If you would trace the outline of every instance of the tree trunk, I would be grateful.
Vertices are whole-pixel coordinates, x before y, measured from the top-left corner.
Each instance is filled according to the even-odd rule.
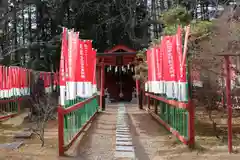
[[[13,11],[13,22],[12,20],[13,24],[14,36],[13,35],[14,40],[14,44],[12,45],[14,45],[14,49],[16,49],[18,44],[18,42],[17,37],[18,39],[17,32],[17,22],[16,7],[16,0],[13,0],[13,6],[14,4]],[[11,61],[17,61],[15,60],[19,61],[19,60],[18,56],[16,52],[14,52],[11,57]]]
[[[138,99],[138,103],[139,109],[143,109],[143,92],[141,88],[139,91]]]

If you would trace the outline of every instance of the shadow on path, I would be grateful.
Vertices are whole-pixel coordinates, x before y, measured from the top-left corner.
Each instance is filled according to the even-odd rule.
[[[157,155],[159,155],[159,151],[164,149],[166,153],[169,153],[169,148],[173,148],[173,144],[175,140],[167,130],[153,119],[148,113],[143,110],[139,110],[137,106],[137,105],[130,104],[126,104],[126,105],[128,112],[129,119],[129,123],[131,126],[131,130],[133,139],[133,143],[135,147],[136,157],[137,155],[138,160],[152,160]]]
[[[105,112],[101,112],[92,123],[92,124],[80,141],[77,151],[77,159],[80,160],[107,160],[111,160],[114,155],[115,147],[115,140],[116,120],[116,111],[117,107],[108,107],[108,108]]]

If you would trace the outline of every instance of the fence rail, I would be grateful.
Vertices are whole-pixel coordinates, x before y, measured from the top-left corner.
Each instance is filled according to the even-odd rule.
[[[73,106],[66,108],[64,108],[61,106],[58,107],[58,124],[59,124],[58,128],[59,138],[59,155],[64,155],[64,152],[68,150],[77,139],[82,132],[87,126],[95,117],[98,112],[98,106],[97,95],[92,96],[92,97],[75,104]]]
[[[1,99],[0,102],[0,112],[1,110],[0,118],[0,122],[1,120],[5,120],[7,119],[15,116],[20,112],[21,108],[20,109],[21,98],[15,98],[13,99]]]
[[[154,95],[155,94],[146,93],[145,96],[147,96],[148,100],[147,104],[148,106],[148,112],[159,122],[169,131],[174,135],[182,142],[187,145],[192,143],[191,140],[193,139],[194,135],[191,131],[190,126],[194,124],[190,124],[191,122],[191,118],[194,117],[190,115],[189,108],[191,106],[188,101],[188,103],[175,101],[176,100],[168,100],[162,97]],[[152,110],[151,105],[151,99],[155,100],[154,109],[155,110]]]

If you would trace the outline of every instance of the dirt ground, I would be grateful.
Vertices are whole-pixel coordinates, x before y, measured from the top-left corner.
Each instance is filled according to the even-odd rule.
[[[212,113],[212,117],[215,122],[216,122],[217,126],[216,132],[213,129],[212,123],[209,118],[208,113],[203,109],[196,108],[196,119],[195,123],[196,135],[196,141],[202,146],[206,148],[211,147],[222,148],[222,149],[227,151],[228,139],[228,134],[227,130],[228,130],[227,122],[228,116],[226,111],[213,111]],[[238,153],[239,152],[240,154],[240,112],[235,110],[233,112],[232,124],[233,138],[233,140],[232,138],[233,144],[234,152]],[[216,133],[220,137],[218,138],[216,137]]]
[[[58,159],[57,150],[57,134],[58,136],[57,129],[57,122],[55,119],[54,121],[50,121],[47,126],[45,134],[45,146],[41,148],[41,143],[37,136],[33,135],[30,139],[18,140],[17,140],[13,138],[14,134],[24,129],[29,127],[29,123],[24,123],[18,126],[14,126],[7,124],[0,124],[0,143],[8,143],[16,141],[23,141],[24,143],[19,149],[13,150],[12,151],[8,150],[0,150],[1,154],[0,155],[0,160],[6,159],[9,160],[13,160],[18,159],[25,160],[29,159],[34,160],[43,159],[48,160],[53,160]]]
[[[227,115],[220,112],[214,112],[213,117],[218,125],[219,140],[215,135],[217,134],[213,131],[211,122],[208,117],[207,113],[203,110],[199,109],[196,110],[196,120],[195,124],[196,132],[196,150],[191,150],[183,145],[173,136],[151,118],[151,116],[142,111],[137,111],[136,106],[127,105],[131,126],[131,131],[134,138],[133,139],[136,149],[136,154],[139,160],[180,160],[178,159],[190,160],[194,159],[199,160],[209,159],[214,160],[236,160],[240,158],[240,117],[237,112],[233,117],[233,129],[234,137],[233,135],[234,154],[228,154],[227,149]],[[11,151],[5,150],[0,150],[0,160],[40,160],[77,159],[77,158],[70,157],[58,158],[57,133],[57,121],[55,120],[49,122],[46,131],[46,143],[44,147],[41,147],[41,143],[35,135],[30,139],[24,140],[24,144],[19,149]],[[0,143],[14,142],[13,134],[29,126],[29,124],[24,123],[18,126],[4,125],[0,124]],[[105,138],[100,140],[103,143],[108,141],[110,146],[109,138]],[[82,154],[85,149],[82,149],[78,151]],[[101,149],[98,153],[103,153],[105,151]],[[88,134],[88,138],[92,135]],[[96,157],[91,159],[95,160]],[[95,130],[90,128],[89,130]],[[82,143],[83,147],[84,139]],[[101,146],[100,142],[98,145]],[[98,138],[102,136],[98,136]]]
[[[221,160],[225,159],[230,160],[240,159],[240,113],[234,111],[232,122],[233,122],[233,147],[234,153],[229,155],[228,151],[227,128],[227,113],[220,111],[214,111],[212,114],[213,119],[217,124],[217,133],[213,128],[212,122],[209,119],[207,112],[203,109],[197,108],[195,114],[195,131],[196,135],[195,137],[196,145],[194,150],[189,149],[185,146],[180,143],[175,137],[170,136],[169,143],[172,143],[172,147],[166,152],[159,152],[159,155],[154,158],[154,160],[163,160],[161,159],[177,160],[181,159],[188,160],[192,159],[201,160],[214,160]],[[219,137],[217,139],[216,132]]]

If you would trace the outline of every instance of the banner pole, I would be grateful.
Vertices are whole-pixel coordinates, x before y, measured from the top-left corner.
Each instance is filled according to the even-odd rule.
[[[230,75],[231,77],[230,72],[231,72],[230,69],[230,60],[229,56],[224,56],[225,60],[226,75],[226,97],[227,101],[228,115],[228,149],[229,153],[232,153],[232,111],[231,94],[231,82]]]

